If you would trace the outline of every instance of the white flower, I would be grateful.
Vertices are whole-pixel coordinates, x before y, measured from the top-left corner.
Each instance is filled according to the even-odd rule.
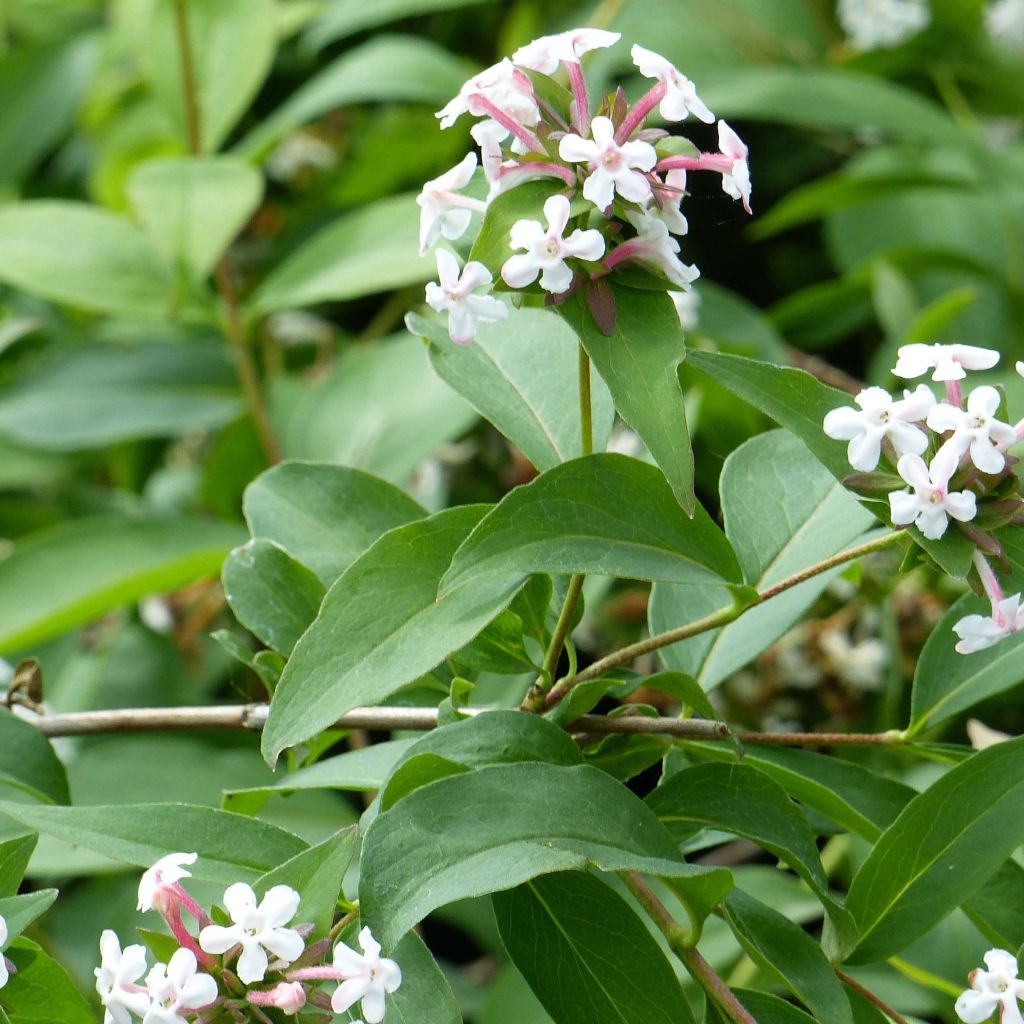
[[[436,256],[440,284],[432,282],[426,285],[426,301],[436,312],[449,312],[449,335],[455,344],[468,344],[475,338],[477,321],[497,321],[508,317],[508,306],[492,296],[474,294],[480,289],[489,289],[492,282],[491,274],[484,265],[476,261],[469,261],[460,274],[456,258],[448,250],[438,250]]]
[[[966,376],[965,370],[985,370],[995,366],[1000,357],[997,351],[974,346],[958,344],[930,344],[917,343],[899,347],[898,352],[898,361],[892,372],[898,377],[915,378],[934,368],[931,380],[938,381],[960,380]]]
[[[670,232],[677,235],[684,235],[688,233],[688,221],[681,211],[681,202],[685,194],[687,179],[686,169],[670,169],[664,179],[664,189],[657,189],[660,205],[652,205],[647,212],[663,221]]]
[[[511,59],[514,64],[548,75],[557,71],[560,62],[579,64],[581,56],[595,49],[611,47],[622,37],[619,33],[590,28],[578,28],[554,35],[543,36],[520,48],[514,52]]]
[[[1015,957],[1003,949],[991,949],[984,954],[984,961],[988,970],[975,969],[969,976],[970,988],[959,996],[955,1005],[956,1013],[965,1024],[981,1024],[989,1019],[997,1007],[1001,1010],[1001,1024],[1021,1024],[1022,1020],[1017,1000],[1024,997],[1024,982],[1017,979],[1018,967]]]
[[[976,497],[972,491],[948,492],[948,483],[957,466],[958,458],[952,450],[944,447],[938,452],[928,468],[918,454],[903,455],[898,461],[897,470],[902,478],[914,489],[912,493],[892,491],[889,495],[893,524],[900,525],[914,523],[925,537],[934,540],[941,538],[947,529],[949,515],[960,521],[970,521],[976,515]]]
[[[342,942],[334,947],[334,966],[345,980],[338,987],[332,997],[331,1003],[335,1013],[343,1013],[361,999],[361,1011],[368,1024],[379,1024],[383,1019],[385,1011],[385,994],[395,992],[401,984],[402,978],[400,968],[395,961],[380,957],[381,947],[373,938],[368,927],[363,927],[358,936],[363,955],[358,954]]]
[[[910,424],[924,420],[935,403],[935,398],[927,386],[922,384],[912,393],[907,391],[903,399],[895,400],[881,387],[871,387],[863,390],[854,398],[861,411],[848,406],[829,411],[824,420],[823,428],[826,435],[837,440],[849,440],[848,459],[853,468],[863,471],[871,471],[877,466],[880,456],[882,439],[888,437],[900,455],[910,454],[921,455],[927,447],[927,435]]]
[[[146,949],[140,945],[130,945],[122,952],[117,935],[110,929],[102,931],[100,940],[101,966],[94,969],[96,988],[105,1011],[103,1024],[129,1024],[132,1013],[142,1017],[150,1007],[150,995],[144,988],[136,984],[147,970]]]
[[[296,931],[284,927],[296,914],[300,898],[295,890],[285,885],[272,886],[257,907],[254,890],[246,883],[234,883],[225,892],[223,902],[234,924],[229,927],[210,925],[202,929],[199,936],[199,945],[206,953],[221,954],[238,943],[243,948],[236,967],[238,976],[246,985],[263,980],[268,966],[267,949],[282,960],[290,963],[300,957],[305,947],[303,939]]]
[[[469,226],[473,210],[480,212],[486,207],[481,201],[458,195],[457,191],[469,184],[477,165],[477,154],[471,150],[461,162],[435,179],[427,181],[416,201],[421,208],[420,221],[420,254],[424,256],[440,236],[452,240],[462,236]]]
[[[893,47],[921,31],[930,22],[930,12],[926,0],[839,0],[837,12],[838,20],[854,48],[862,51],[885,47]]]
[[[745,211],[751,213],[750,201],[751,187],[749,168],[747,161],[748,149],[736,133],[723,119],[718,124],[719,145],[720,153],[731,161],[730,169],[722,171],[722,189],[732,198],[742,200]]]
[[[677,70],[667,59],[638,45],[634,45],[631,50],[631,58],[643,76],[657,79],[664,85],[665,91],[659,107],[661,115],[666,121],[681,121],[691,114],[708,124],[713,123],[715,119],[714,115],[698,97],[694,84]]]
[[[7,923],[4,917],[0,914],[0,988],[3,988],[7,983],[9,979],[9,974],[3,954],[2,950],[8,939],[9,933]]]
[[[506,58],[500,62],[486,69],[465,83],[457,96],[435,115],[440,119],[440,128],[446,129],[452,126],[459,117],[468,112],[475,116],[485,116],[489,114],[486,104],[491,104],[521,126],[531,127],[537,124],[540,114],[529,78]]]
[[[495,187],[499,179],[504,157],[500,143],[509,135],[505,128],[491,119],[485,119],[474,124],[469,132],[481,149],[481,164],[486,178],[492,185],[492,194],[496,191]],[[514,162],[509,163],[514,166]]]
[[[543,209],[548,225],[546,231],[539,221],[522,219],[514,223],[510,233],[511,248],[526,250],[524,254],[511,256],[504,264],[501,271],[503,279],[512,288],[523,288],[534,281],[539,273],[541,287],[553,294],[565,292],[572,283],[573,273],[564,260],[568,258],[576,258],[588,261],[600,260],[605,250],[604,238],[597,229],[576,230],[567,238],[562,238],[570,216],[570,202],[564,195],[553,195],[546,200]]]
[[[167,964],[157,963],[147,976],[146,982],[151,1003],[143,1019],[143,1024],[187,1024],[182,1013],[204,1007],[216,1000],[218,993],[216,981],[210,975],[197,973],[197,959],[189,949],[179,948],[172,956]]]
[[[1016,435],[1013,427],[994,418],[1000,403],[1000,394],[994,387],[984,386],[973,389],[967,400],[967,409],[963,410],[947,403],[939,403],[932,408],[927,417],[927,426],[938,432],[954,431],[953,435],[946,443],[954,449],[959,457],[969,450],[972,463],[983,473],[1000,473],[1005,466],[1005,456],[996,445],[1007,445],[1015,441]]]
[[[559,155],[564,161],[588,163],[592,171],[584,183],[583,196],[603,211],[610,206],[616,192],[626,200],[644,204],[652,195],[651,184],[643,172],[651,171],[657,161],[656,152],[650,144],[642,141],[629,141],[620,146],[615,142],[613,124],[608,117],[598,116],[591,121],[592,141],[571,133],[562,137],[559,144]]]
[[[162,858],[143,873],[138,890],[138,903],[136,908],[140,911],[161,910],[164,905],[165,894],[173,889],[181,879],[191,877],[191,873],[185,870],[182,865],[195,863],[198,857],[197,853],[171,853]]]
[[[279,181],[289,181],[306,168],[324,169],[332,167],[337,163],[338,155],[328,143],[305,131],[299,131],[281,142],[267,159],[266,165],[269,176]]]
[[[1024,0],[995,0],[985,9],[985,26],[988,30],[988,34],[999,43],[1007,44],[1011,46],[1024,46]]]
[[[1020,606],[1021,593],[1017,593],[994,603],[992,616],[984,616],[974,614],[964,617],[953,626],[953,630],[961,638],[955,648],[958,653],[970,654],[990,647],[1007,637],[1024,629],[1024,610]]]
[[[637,237],[619,246],[616,252],[628,252],[629,258],[650,264],[662,271],[667,278],[680,289],[686,290],[701,274],[695,266],[685,264],[677,257],[680,250],[679,243],[670,235],[665,223],[651,212],[640,212],[628,211],[627,218],[637,232]]]

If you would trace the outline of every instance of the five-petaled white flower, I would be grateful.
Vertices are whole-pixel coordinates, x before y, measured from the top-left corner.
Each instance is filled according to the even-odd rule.
[[[1024,997],[1024,981],[1018,980],[1018,966],[1016,958],[1010,953],[1001,949],[990,949],[984,955],[984,962],[988,970],[975,969],[969,976],[970,988],[959,996],[955,1005],[956,1013],[965,1024],[981,1024],[989,1019],[994,1011],[999,1007],[1001,1024],[1023,1024],[1017,1000]]]
[[[541,287],[553,294],[565,292],[572,284],[573,272],[565,262],[568,257],[591,261],[599,260],[605,251],[604,237],[596,229],[576,230],[566,238],[562,238],[570,215],[570,202],[564,195],[553,195],[546,200],[543,210],[548,225],[546,231],[539,221],[525,220],[516,221],[510,232],[510,248],[527,252],[511,256],[504,264],[501,271],[503,279],[512,288],[523,288],[534,281],[539,273]]]
[[[148,1011],[151,1002],[149,992],[137,983],[146,972],[148,966],[145,947],[131,944],[122,951],[117,935],[110,929],[102,931],[100,941],[101,965],[94,969],[96,988],[105,1011],[103,1024],[129,1024],[132,1012],[141,1017]]]
[[[424,256],[440,237],[455,240],[462,236],[469,226],[473,211],[482,212],[486,207],[482,201],[458,194],[458,190],[464,188],[470,181],[477,165],[477,154],[471,151],[461,162],[435,179],[427,181],[416,201],[421,208],[420,221],[420,254]]]
[[[216,981],[209,975],[197,972],[197,959],[189,949],[179,948],[172,956],[167,964],[157,963],[147,976],[146,982],[151,1003],[143,1019],[143,1024],[187,1024],[184,1013],[204,1007],[215,1001],[218,994]]]
[[[664,85],[665,91],[659,107],[662,117],[667,121],[682,121],[690,114],[709,124],[714,123],[715,116],[700,99],[692,82],[680,72],[665,58],[656,53],[638,45],[634,45],[631,50],[632,59],[642,75],[649,78],[657,79]]]
[[[0,988],[3,988],[7,983],[9,979],[9,973],[3,955],[2,950],[8,939],[9,935],[8,926],[4,917],[0,914]]]
[[[888,436],[899,454],[922,454],[927,447],[927,435],[911,424],[924,420],[935,403],[935,398],[927,386],[922,384],[912,393],[908,391],[902,400],[894,400],[887,391],[879,387],[866,388],[856,396],[855,401],[861,411],[848,406],[835,409],[826,415],[823,426],[826,435],[837,440],[849,440],[848,459],[853,468],[863,471],[871,471],[877,466],[880,456],[882,439]]]
[[[935,381],[950,381],[963,379],[966,375],[965,370],[985,370],[995,366],[1001,355],[996,351],[975,346],[956,344],[933,344],[916,343],[899,347],[897,363],[892,372],[897,376],[905,378],[916,378],[935,368],[931,378]]]
[[[927,423],[930,428],[940,433],[952,430],[954,435],[946,442],[961,456],[969,450],[972,463],[983,473],[1000,473],[1005,466],[1005,456],[997,446],[1011,444],[1017,436],[1013,427],[994,418],[1000,403],[1000,393],[992,386],[983,386],[974,389],[968,397],[966,411],[946,403],[936,404],[928,414]]]
[[[457,96],[435,115],[440,121],[440,128],[446,129],[452,126],[459,117],[468,112],[474,116],[485,116],[491,114],[488,104],[496,108],[519,125],[531,127],[537,124],[540,114],[529,77],[522,71],[516,68],[507,57],[498,63],[486,69],[463,84]]]
[[[752,212],[750,207],[751,185],[750,174],[747,159],[749,153],[748,148],[736,133],[723,119],[718,124],[719,146],[721,154],[730,162],[728,169],[722,169],[722,188],[731,198],[741,200],[745,210],[748,214]]]
[[[343,1013],[360,1000],[361,1010],[368,1024],[379,1024],[383,1019],[385,1011],[385,994],[395,992],[401,984],[402,977],[400,968],[395,961],[380,957],[381,947],[373,938],[369,928],[364,926],[357,936],[364,955],[359,954],[343,943],[334,946],[334,966],[344,979],[333,995],[331,1002],[335,1013]]]
[[[173,891],[181,879],[191,877],[191,873],[184,869],[182,865],[193,865],[199,856],[195,853],[171,853],[160,859],[143,873],[139,884],[137,909],[141,911],[160,910],[164,908],[167,893]]]
[[[618,145],[614,139],[615,131],[611,119],[599,115],[591,121],[591,140],[572,133],[563,136],[559,144],[559,155],[564,161],[589,164],[591,171],[584,183],[582,195],[603,211],[612,204],[615,192],[627,200],[645,204],[652,194],[651,184],[644,172],[649,172],[657,161],[656,152],[650,144],[637,140]]]
[[[637,237],[621,244],[615,251],[622,261],[627,258],[649,264],[661,271],[676,287],[685,290],[701,275],[697,267],[683,263],[678,256],[680,249],[679,243],[670,234],[665,222],[650,211],[641,212],[627,211],[627,218],[637,232]]]
[[[994,603],[992,616],[985,616],[974,614],[964,617],[952,627],[960,639],[954,648],[958,653],[969,654],[991,647],[1003,639],[1024,629],[1024,609],[1020,608],[1021,593],[1016,593]]]
[[[915,524],[924,536],[933,540],[941,538],[947,530],[949,515],[960,521],[971,521],[976,514],[976,495],[969,491],[950,492],[948,488],[950,478],[957,468],[958,457],[953,450],[943,447],[927,467],[918,454],[902,455],[897,464],[897,472],[913,488],[913,492],[890,492],[889,499],[893,523],[897,525]]]
[[[426,287],[426,301],[436,312],[449,312],[449,337],[457,344],[468,344],[474,340],[478,321],[496,321],[505,319],[508,315],[508,307],[498,299],[484,294],[475,294],[482,289],[490,289],[493,277],[484,265],[476,261],[469,261],[460,273],[455,257],[448,250],[438,250],[436,256],[440,283],[429,282]]]
[[[237,975],[246,985],[263,980],[268,966],[267,949],[282,960],[289,963],[297,959],[305,949],[303,939],[295,930],[283,927],[296,915],[300,898],[295,890],[285,885],[272,886],[257,907],[254,889],[244,883],[234,883],[225,892],[223,902],[234,924],[229,927],[210,925],[202,929],[199,935],[199,945],[206,953],[221,954],[236,944],[241,945],[242,951],[237,964]]]
[[[578,28],[554,35],[542,36],[523,46],[514,52],[511,59],[514,64],[548,75],[558,70],[560,62],[579,64],[582,56],[592,50],[609,47],[618,42],[622,35],[618,33],[592,28]]]

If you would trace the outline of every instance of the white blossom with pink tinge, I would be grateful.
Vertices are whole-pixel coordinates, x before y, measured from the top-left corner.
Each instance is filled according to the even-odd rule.
[[[199,935],[199,945],[205,953],[222,954],[236,944],[243,948],[237,964],[237,976],[246,984],[262,981],[268,968],[267,950],[288,964],[301,956],[306,945],[297,931],[284,927],[296,914],[300,900],[298,892],[286,885],[271,886],[258,906],[254,890],[246,883],[234,883],[225,891],[223,901],[233,924],[227,927],[210,925],[202,929]]]
[[[974,389],[968,397],[966,411],[944,402],[936,405],[928,414],[927,423],[931,429],[941,433],[953,430],[953,435],[945,443],[957,452],[958,458],[969,450],[972,463],[982,472],[993,474],[1001,472],[1005,464],[1005,456],[998,446],[1011,444],[1017,438],[1013,427],[994,418],[1001,401],[999,392],[993,387],[983,386]]]
[[[664,179],[665,189],[655,189],[661,205],[652,204],[646,212],[664,222],[670,233],[677,235],[684,235],[688,233],[688,221],[681,211],[681,202],[685,195],[687,180],[687,172],[683,169],[672,169],[667,172]]]
[[[172,956],[167,964],[159,963],[147,974],[146,983],[151,1002],[143,1019],[143,1024],[188,1024],[183,1014],[205,1007],[216,1000],[218,993],[216,981],[210,975],[197,973],[197,959],[189,949],[179,948]]]
[[[474,340],[478,321],[503,321],[508,315],[508,307],[498,299],[478,292],[489,290],[493,279],[486,267],[477,261],[469,261],[460,273],[456,258],[447,250],[438,250],[436,254],[439,283],[429,282],[426,287],[426,301],[436,312],[449,312],[449,337],[457,344],[467,344]]]
[[[878,386],[862,390],[854,399],[860,410],[847,406],[833,410],[826,415],[823,425],[824,433],[833,439],[849,441],[848,458],[852,467],[865,472],[874,470],[880,458],[882,441],[888,437],[899,455],[911,454],[920,455],[926,450],[928,442],[926,433],[911,424],[925,420],[935,403],[934,396],[927,386],[922,384],[912,393],[908,391],[903,399],[895,401],[888,392]]]
[[[889,492],[892,520],[895,525],[915,525],[926,538],[938,541],[946,532],[949,516],[964,522],[972,520],[976,514],[976,495],[969,491],[951,492],[948,488],[950,478],[957,468],[958,457],[952,449],[942,448],[928,467],[918,454],[910,454],[900,457],[896,471],[913,488],[913,492]]]
[[[734,199],[741,200],[747,214],[752,213],[750,204],[751,184],[748,162],[748,148],[736,133],[723,119],[718,124],[719,146],[721,154],[731,162],[728,170],[722,169],[722,186],[724,191]]]
[[[450,128],[465,112],[477,116],[486,116],[491,112],[485,107],[485,103],[491,104],[521,126],[530,127],[537,125],[540,115],[530,80],[524,72],[517,68],[506,58],[465,82],[459,93],[444,108],[436,113],[442,129]]]
[[[678,288],[686,291],[701,274],[697,267],[683,263],[678,256],[680,245],[670,234],[665,222],[649,211],[641,212],[628,211],[627,218],[637,232],[637,237],[621,244],[613,254],[628,253],[629,259],[652,265],[663,273]],[[624,257],[620,256],[616,263],[621,262]]]
[[[102,932],[100,940],[101,965],[94,969],[97,991],[104,1009],[104,1024],[130,1024],[132,1013],[143,1017],[149,1008],[151,1000],[148,991],[137,983],[146,972],[148,966],[145,947],[131,944],[122,951],[118,937],[112,930],[107,929]]]
[[[716,117],[700,99],[692,82],[664,57],[639,45],[634,45],[631,50],[633,62],[643,76],[659,80],[665,87],[665,93],[659,104],[660,115],[667,121],[681,121],[691,114],[708,124],[713,123]]]
[[[380,957],[381,947],[373,938],[369,928],[365,926],[359,933],[359,942],[364,954],[359,954],[343,943],[337,943],[333,952],[335,968],[344,979],[332,996],[332,1007],[335,1013],[344,1013],[357,1002],[361,1002],[361,1011],[368,1024],[380,1024],[385,1014],[386,994],[394,993],[400,986],[402,979],[401,971],[396,961]]]
[[[143,912],[162,909],[166,893],[173,890],[177,883],[192,875],[182,866],[194,864],[198,857],[197,853],[171,853],[160,859],[143,873],[139,884],[137,909]]]
[[[629,141],[620,145],[616,143],[614,127],[609,117],[598,116],[591,123],[591,140],[571,133],[562,137],[559,144],[559,154],[562,160],[574,163],[587,163],[591,170],[583,185],[583,196],[603,211],[612,204],[616,192],[625,199],[637,203],[646,203],[652,196],[651,184],[644,172],[649,172],[657,161],[656,152],[650,144],[640,141]]]
[[[963,379],[966,375],[965,370],[989,370],[998,363],[1000,355],[997,351],[963,344],[933,344],[915,343],[898,348],[898,361],[892,372],[897,376],[905,378],[914,378],[924,375],[929,369],[934,369],[931,379],[935,381],[951,381]]]
[[[589,261],[597,261],[604,255],[605,240],[597,229],[576,230],[567,238],[563,238],[570,214],[570,202],[564,195],[553,195],[546,200],[543,210],[547,223],[546,230],[539,221],[522,219],[514,223],[510,233],[511,249],[527,251],[510,257],[504,264],[501,271],[503,279],[512,288],[524,288],[540,276],[540,287],[553,294],[564,293],[572,285],[573,272],[566,262],[569,257]]]
[[[458,194],[470,181],[478,164],[476,152],[469,152],[460,163],[436,178],[426,182],[416,201],[421,208],[420,221],[420,255],[425,255],[441,236],[452,241],[462,236],[469,227],[473,211],[482,212],[486,206],[483,202]]]
[[[1024,609],[1020,608],[1021,593],[1016,593],[994,603],[992,615],[988,616],[973,614],[965,617],[954,624],[953,629],[960,639],[955,648],[958,653],[969,654],[991,647],[1003,639],[1024,629]]]
[[[1024,982],[1018,979],[1018,966],[1016,958],[1010,952],[1000,949],[990,949],[984,955],[984,962],[988,970],[975,969],[969,976],[970,988],[959,996],[955,1005],[957,1016],[966,1024],[979,1024],[990,1019],[995,1009],[1000,1008],[1000,1024],[1024,1024],[1017,1001],[1024,998]]]
[[[520,48],[512,54],[512,62],[516,65],[548,75],[557,71],[561,62],[579,64],[582,56],[595,49],[610,47],[619,41],[622,34],[593,28],[579,28],[553,35],[543,36]]]

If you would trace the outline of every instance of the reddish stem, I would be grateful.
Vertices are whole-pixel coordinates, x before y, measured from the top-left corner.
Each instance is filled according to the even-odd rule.
[[[590,117],[589,104],[585,81],[583,77],[581,65],[575,62],[565,61],[565,65],[567,69],[574,98],[575,108],[575,126],[579,134],[584,137],[589,133]]]
[[[547,151],[537,137],[482,95],[475,95],[473,99],[475,104],[490,117],[508,130],[533,152],[546,155]]]
[[[659,81],[644,96],[640,98],[628,113],[617,131],[615,139],[620,146],[631,137],[635,130],[641,126],[650,112],[664,97],[666,90],[665,84]]]

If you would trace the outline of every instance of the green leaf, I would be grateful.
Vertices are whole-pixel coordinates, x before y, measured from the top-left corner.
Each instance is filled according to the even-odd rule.
[[[257,93],[271,66],[276,46],[276,5],[273,0],[185,0],[187,22],[202,152],[216,150]],[[176,19],[175,0],[136,0],[128,25],[142,66],[156,96],[176,126],[183,141],[187,139],[187,115],[182,84],[181,56]]]
[[[694,1019],[675,973],[647,927],[623,898],[594,876],[576,871],[539,876],[509,891],[496,893],[492,898],[499,931],[508,954],[557,1024],[683,1024]]]
[[[259,205],[263,190],[262,176],[244,161],[223,157],[154,159],[138,165],[127,182],[127,193],[135,212],[154,245],[172,267],[185,271],[194,280],[203,280]]]
[[[8,932],[8,942],[20,934],[34,921],[49,909],[59,895],[56,889],[44,889],[21,895],[16,895],[0,899],[0,917],[6,921]]]
[[[545,764],[526,763],[482,768],[432,783],[419,789],[376,818],[366,832],[361,865],[360,902],[363,918],[387,949],[432,910],[455,900],[510,888],[540,874],[594,866],[601,870],[633,869],[663,877],[689,905],[694,931],[731,885],[729,872],[682,863],[672,839],[643,804],[611,776],[589,766],[564,767]]]
[[[255,539],[232,551],[224,564],[222,575],[225,596],[238,621],[272,649],[288,657],[299,638],[315,618],[325,593],[325,588],[316,575],[271,541]]]
[[[411,313],[406,320],[409,330],[430,340],[430,362],[440,377],[467,400],[508,439],[518,446],[540,472],[581,455],[579,404],[570,386],[578,376],[578,341],[561,318],[549,311],[511,308],[508,319],[482,326],[473,345],[453,345],[443,324]],[[591,383],[594,450],[601,451],[605,448],[615,415],[610,393],[600,376],[591,369]]]
[[[59,352],[59,356],[41,364],[0,397],[0,433],[20,444],[41,450],[74,451],[149,437],[172,437],[219,426],[237,417],[242,405],[231,360],[222,350],[203,343],[150,343],[126,347],[118,345],[92,345]]]
[[[868,128],[905,139],[956,142],[962,139],[961,130],[941,107],[917,93],[876,76],[837,68],[734,67],[719,81],[702,87],[702,97],[720,116],[748,120],[760,120],[809,128],[858,132]]]
[[[913,736],[932,728],[984,700],[1009,689],[1024,680],[1024,660],[1020,657],[1024,645],[1024,633],[1009,637],[993,647],[968,655],[955,652],[956,637],[952,630],[954,624],[968,614],[990,614],[989,602],[969,593],[956,602],[931,631],[919,658],[914,676],[908,734]]]
[[[31,834],[0,842],[0,897],[12,896],[17,893],[32,854],[38,842],[38,836]]]
[[[170,273],[142,232],[126,220],[89,204],[55,200],[39,200],[6,205],[0,211],[0,281],[39,297],[93,311],[152,317],[164,314],[172,296]]]
[[[859,926],[860,940],[850,962],[871,962],[897,953],[973,895],[1016,849],[1024,837],[1017,812],[1024,792],[1024,737],[996,745],[971,756],[913,799],[876,843],[850,885],[847,906]]]
[[[404,483],[423,460],[435,455],[442,445],[459,437],[477,421],[475,411],[430,371],[423,343],[407,335],[363,346],[352,346],[335,364],[330,375],[310,386],[300,387],[290,381],[273,395],[272,406],[285,449],[291,457],[344,464],[365,469],[393,482]]]
[[[0,67],[0,151],[6,155],[0,173],[0,186],[16,181],[66,135],[73,123],[75,115],[96,66],[100,40],[97,34],[79,33],[44,46],[26,46],[24,40],[9,48]]]
[[[779,785],[757,769],[739,764],[703,764],[675,773],[646,797],[646,803],[680,843],[703,828],[720,829],[748,839],[767,849],[791,866],[826,906],[832,905],[827,882],[812,834],[803,816]]]
[[[392,290],[429,280],[437,274],[434,259],[419,256],[417,205],[413,194],[404,194],[368,204],[339,218],[301,244],[272,271],[253,295],[251,300],[256,310],[262,313],[313,305],[325,301],[341,301]]]
[[[463,62],[429,39],[394,35],[377,37],[348,50],[310,78],[238,144],[236,151],[249,159],[259,157],[292,131],[339,107],[365,103],[418,103],[442,105],[458,92],[472,70]],[[379,6],[362,5],[361,13],[373,18]]]
[[[570,766],[582,763],[582,756],[577,745],[563,729],[538,716],[510,710],[493,710],[431,730],[409,747],[395,765],[381,788],[381,806],[386,809],[431,778],[455,773],[443,770],[441,765],[420,762],[420,782],[404,774],[397,787],[392,786],[399,773],[414,760],[430,757],[456,767],[471,769],[494,765],[533,762]]]
[[[256,895],[261,896],[274,885],[285,884],[296,890],[300,896],[300,908],[295,919],[301,923],[313,922],[314,927],[311,937],[313,941],[326,937],[330,929],[345,874],[356,852],[358,836],[357,825],[352,825],[337,832],[322,842],[299,853],[284,863],[263,875],[255,884]]]
[[[357,469],[334,465],[293,461],[278,464],[260,475],[245,489],[243,511],[253,537],[270,540],[312,571],[328,586],[384,532],[424,517],[425,512],[414,500],[390,483]]]
[[[384,23],[437,11],[455,9],[478,4],[483,0],[378,0],[372,7],[358,0],[335,0],[330,6],[324,9],[306,33],[306,38],[317,50],[329,43]]]
[[[486,510],[481,506],[465,506],[398,528],[383,536],[347,569],[327,593],[318,617],[296,646],[274,695],[262,740],[264,755],[272,763],[284,748],[309,739],[347,711],[361,705],[378,704],[397,689],[423,675],[470,640],[510,602],[521,581],[489,578],[472,582],[438,597],[438,585],[455,551]]]
[[[402,985],[387,999],[383,1024],[462,1024],[462,1014],[445,975],[419,936],[410,931],[398,944],[392,955],[402,970]]]
[[[662,473],[654,466],[617,454],[601,454],[573,460],[541,474],[535,480],[510,492],[476,527],[455,556],[441,584],[442,593],[483,577],[498,575],[520,579],[534,572],[582,573],[698,585],[740,582],[739,566],[728,541],[700,505],[695,505],[692,519],[682,512]]]
[[[0,708],[0,784],[10,785],[40,800],[50,803],[67,804],[70,798],[65,770],[48,740],[31,724],[22,720],[5,708]]]
[[[733,992],[741,1003],[760,1024],[823,1024],[792,1004],[769,992],[739,988],[733,988]]]
[[[295,791],[325,789],[366,792],[380,789],[397,762],[415,741],[411,739],[387,741],[352,750],[323,760],[284,776],[274,784],[254,788],[225,790],[221,806],[226,810],[248,815],[256,814],[274,794],[287,795]]]
[[[806,931],[769,906],[734,888],[727,897],[724,906],[726,919],[743,948],[752,959],[771,974],[778,977],[789,991],[808,1007],[815,1019],[833,1024],[853,1024],[853,1017],[842,986],[819,946]]]
[[[419,753],[404,759],[391,774],[387,787],[381,794],[380,811],[386,811],[396,803],[422,787],[439,780],[464,773],[469,770],[464,766],[451,760],[433,753]]]
[[[0,653],[16,651],[59,635],[95,619],[114,608],[153,593],[174,589],[204,576],[216,575],[229,550],[244,539],[237,527],[223,523],[186,519],[105,516],[69,522],[39,533],[18,544],[0,566]]]
[[[823,418],[831,410],[851,403],[850,396],[821,383],[804,371],[720,353],[691,352],[687,361],[797,435],[824,466],[840,481],[850,474],[844,443],[827,438],[822,429]],[[963,578],[970,569],[974,547],[965,535],[952,528],[940,541],[927,540],[914,527],[909,532],[917,543],[951,576]],[[885,506],[876,505],[880,515],[885,514]]]
[[[639,435],[666,476],[677,500],[687,512],[692,514],[696,506],[693,490],[693,460],[688,433],[683,394],[678,375],[686,350],[677,312],[666,294],[612,286],[616,308],[615,330],[610,337],[603,334],[594,322],[582,297],[576,296],[557,308],[575,331],[598,371],[608,385],[620,415]]]
[[[872,524],[875,518],[812,457],[799,439],[785,431],[773,431],[752,438],[727,457],[720,480],[721,498],[726,533],[736,552],[747,582],[760,591],[851,546]],[[705,690],[712,689],[771,645],[791,627],[843,569],[843,565],[814,577],[747,611],[739,622],[662,649],[660,656],[667,667],[694,675]],[[722,592],[657,584],[649,608],[651,633],[660,633],[729,607],[732,599]]]
[[[189,869],[197,879],[226,883],[242,880],[251,881],[304,851],[308,845],[292,833],[268,823],[203,806],[173,803],[69,807],[51,807],[0,802],[0,811],[29,828],[82,847],[118,861],[146,868],[170,852],[197,852],[200,858]]]
[[[38,945],[25,939],[19,939],[5,952],[16,968],[0,993],[0,1011],[7,1011],[12,1024],[95,1024],[96,1016],[63,967],[44,953]]]

